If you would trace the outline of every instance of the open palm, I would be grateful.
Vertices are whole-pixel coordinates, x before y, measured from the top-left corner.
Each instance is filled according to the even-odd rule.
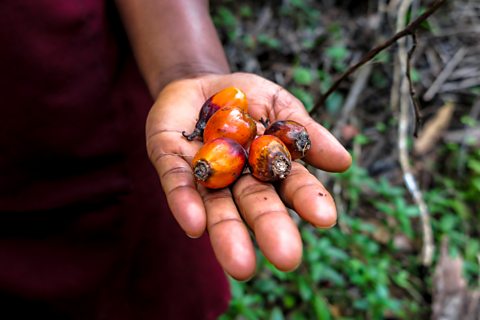
[[[146,131],[149,156],[158,173],[172,213],[185,232],[192,237],[199,237],[207,228],[216,257],[226,272],[238,279],[246,279],[252,276],[255,270],[255,252],[247,228],[252,230],[262,252],[279,270],[293,270],[300,262],[302,254],[302,245],[298,229],[288,214],[286,206],[294,209],[302,218],[316,226],[326,228],[334,225],[337,217],[334,201],[323,185],[300,164],[294,162],[289,176],[280,183],[274,185],[258,181],[250,175],[244,175],[230,188],[211,190],[196,185],[191,168],[191,160],[202,143],[198,141],[189,141],[182,136],[181,131],[193,131],[199,110],[205,100],[225,87],[234,86],[245,92],[248,100],[248,111],[254,119],[267,118],[272,121],[291,119],[303,124],[309,133],[312,143],[311,149],[304,160],[316,167],[328,171],[344,171],[350,166],[351,156],[327,130],[311,119],[302,104],[288,92],[272,82],[253,74],[236,73],[227,75],[206,75],[192,79],[178,80],[164,88],[157,99],[148,117]]]

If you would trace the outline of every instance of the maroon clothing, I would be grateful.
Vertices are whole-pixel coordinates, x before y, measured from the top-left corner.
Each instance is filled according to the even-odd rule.
[[[115,10],[109,7],[113,1],[83,0],[5,0],[0,2],[0,213],[0,319],[116,319],[211,319],[224,311],[229,300],[228,283],[215,259],[207,238],[191,240],[179,228],[169,212],[158,178],[147,158],[144,135],[145,118],[152,102],[131,56]]]

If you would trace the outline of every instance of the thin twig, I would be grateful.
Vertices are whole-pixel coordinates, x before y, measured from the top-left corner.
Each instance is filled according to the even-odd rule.
[[[342,109],[341,115],[339,120],[335,122],[335,124],[332,130],[333,135],[340,138],[340,131],[344,126],[347,122],[350,116],[357,104],[359,97],[364,90],[366,86],[372,70],[373,66],[370,64],[365,66],[356,76],[355,80],[354,80],[346,99]]]
[[[467,50],[465,48],[461,47],[455,54],[451,60],[449,61],[430,87],[427,91],[423,96],[424,101],[430,101],[437,93],[445,82],[465,56]]]
[[[473,77],[462,80],[457,82],[447,83],[442,86],[440,90],[440,92],[452,92],[459,91],[467,89],[478,86],[480,86],[480,76],[476,76],[478,77]]]
[[[338,220],[338,225],[341,231],[345,234],[349,234],[351,233],[351,229],[349,228],[348,224],[346,224],[343,218],[345,213],[346,213],[346,209],[343,200],[341,193],[342,193],[342,187],[339,181],[337,179],[334,184],[333,188],[334,198],[339,213]]]
[[[422,121],[422,118],[420,110],[420,103],[417,98],[415,90],[412,83],[411,76],[411,60],[414,52],[417,46],[417,39],[414,31],[411,35],[412,41],[412,45],[407,55],[406,76],[407,80],[408,80],[410,96],[414,107],[415,117],[415,122],[414,127],[413,134],[416,138],[418,135],[418,131]]]
[[[408,153],[408,119],[411,100],[410,83],[406,74],[399,83],[400,97],[400,112],[398,132],[399,136],[398,140],[399,158],[400,163],[403,173],[403,178],[407,187],[419,209],[422,226],[422,232],[423,236],[421,257],[422,263],[426,266],[431,265],[433,257],[434,248],[433,237],[429,216],[428,208],[423,198],[423,194],[419,188],[414,176],[412,168],[410,164]],[[407,52],[405,41],[399,41],[398,58],[402,69],[407,69],[409,52]],[[399,13],[397,19],[397,29],[401,29],[408,8],[411,4],[411,0],[405,0],[400,4]]]
[[[327,91],[320,98],[309,113],[314,115],[320,107],[323,106],[328,97],[337,89],[343,80],[344,80],[353,73],[360,67],[369,61],[373,59],[376,55],[392,45],[397,41],[405,36],[413,34],[415,30],[439,8],[447,1],[445,0],[435,0],[425,12],[410,23],[403,30],[399,31],[389,39],[374,48],[365,54],[357,63],[353,65],[337,79]]]
[[[368,65],[357,74],[346,100],[339,119],[335,124],[331,131],[336,138],[341,138],[340,132],[350,118],[351,114],[354,110],[357,103],[358,98],[365,87],[370,76],[372,68],[372,65]],[[326,185],[329,183],[333,176],[327,174],[323,171],[319,169],[312,166],[309,169],[316,177]]]

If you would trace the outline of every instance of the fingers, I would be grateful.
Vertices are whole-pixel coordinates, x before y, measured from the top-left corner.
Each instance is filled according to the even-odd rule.
[[[213,248],[221,266],[234,278],[243,280],[251,277],[255,270],[255,251],[247,229],[240,214],[253,231],[261,251],[279,270],[288,271],[298,267],[302,256],[302,245],[300,235],[296,225],[289,216],[284,203],[293,208],[306,220],[319,227],[329,227],[336,223],[336,212],[333,199],[318,180],[298,163],[292,163],[292,172],[279,186],[278,191],[270,184],[260,182],[250,175],[242,176],[232,188],[233,196],[229,189],[213,191],[196,186],[192,173],[189,156],[193,156],[201,145],[198,141],[187,142],[181,135],[181,131],[193,128],[198,109],[205,97],[228,85],[235,85],[244,90],[249,98],[249,111],[256,120],[268,117],[271,121],[289,119],[297,121],[306,127],[311,139],[312,146],[305,159],[314,166],[327,171],[344,171],[351,165],[351,157],[339,142],[324,128],[310,118],[301,102],[285,90],[269,81],[252,75],[237,74],[229,76],[209,76],[206,82],[190,80],[172,85],[163,91],[147,122],[147,145],[150,157],[160,177],[170,209],[181,227],[190,237],[199,237],[207,227]]]
[[[196,141],[189,142],[184,139],[181,132],[193,128],[197,110],[195,106],[200,105],[203,98],[198,93],[198,88],[195,81],[184,81],[170,84],[160,94],[147,119],[146,129],[147,147],[150,159],[156,169],[161,181],[162,186],[166,195],[168,204],[174,216],[181,227],[190,237],[198,237],[204,232],[206,225],[206,219],[205,210],[202,199],[197,191],[190,165],[191,159],[200,147],[200,143]]]
[[[311,149],[308,151],[304,160],[316,167],[329,172],[342,172],[346,170],[351,166],[352,160],[351,155],[329,131],[314,121],[310,118],[306,118],[304,122],[311,141]]]
[[[227,273],[236,279],[243,280],[250,278],[254,274],[256,263],[255,252],[247,229],[238,212],[229,189],[211,190],[198,186],[194,180],[189,159],[185,159],[180,155],[193,154],[198,147],[194,142],[183,142],[178,140],[174,147],[168,144],[178,133],[165,131],[149,138],[158,140],[149,142],[150,157],[159,174],[169,207],[180,226],[190,237],[199,237],[204,231],[207,225],[212,246],[218,260]],[[165,150],[170,151],[174,153],[165,153]]]
[[[240,211],[244,217],[248,225],[252,228],[259,246],[266,258],[280,270],[285,271],[289,271],[294,269],[300,264],[302,253],[302,245],[299,232],[274,188],[271,184],[260,182],[250,175],[243,175],[234,186],[233,191],[235,201]]]
[[[315,176],[309,173],[307,169],[297,162],[293,162],[291,172],[287,178],[280,183],[279,191],[280,195],[285,203],[296,211],[301,217],[317,227],[324,228],[329,228],[336,224],[337,216],[336,208],[333,198]]]
[[[246,280],[254,275],[256,263],[255,251],[247,229],[238,212],[230,191],[228,188],[217,190],[208,190],[202,187],[198,187],[204,202],[207,213],[207,226],[212,247],[219,262],[227,273],[237,280]]]
[[[202,199],[196,189],[196,184],[192,172],[190,163],[194,155],[199,147],[199,143],[184,141],[180,132],[164,130],[159,130],[147,136],[147,147],[150,159],[156,170],[159,176],[170,210],[182,229],[192,238],[196,238],[202,235],[206,226],[206,219],[205,210]]]
[[[181,227],[189,237],[196,238],[202,235],[206,226],[206,216],[202,198],[197,191],[190,165],[179,156],[167,155],[158,158],[153,162],[159,175],[167,200],[168,204],[173,215]]]
[[[243,175],[233,187],[234,203],[228,189],[217,191],[210,191],[200,188],[201,193],[207,210],[208,220],[208,228],[213,248],[220,263],[229,274],[238,279],[247,279],[254,273],[255,265],[255,258],[254,249],[247,230],[236,210],[240,211],[246,222],[252,229],[261,250],[268,260],[280,270],[287,271],[295,269],[301,261],[302,253],[302,245],[300,235],[296,225],[289,216],[286,208],[282,201],[293,208],[306,220],[318,227],[327,228],[335,225],[337,217],[333,199],[323,185],[301,165],[295,162],[292,166],[291,174],[281,183],[279,188],[280,198],[272,184],[260,182],[250,175]]]
[[[311,148],[306,155],[305,160],[312,165],[323,170],[334,172],[340,172],[344,171],[350,167],[352,161],[351,156],[338,140],[326,129],[310,117],[302,103],[285,89],[279,88],[275,93],[271,103],[272,113],[274,119],[283,120],[287,119],[296,121],[306,127],[308,133],[311,141]]]

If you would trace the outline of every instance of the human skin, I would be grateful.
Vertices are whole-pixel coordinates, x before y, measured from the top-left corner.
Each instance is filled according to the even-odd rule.
[[[245,73],[231,73],[221,45],[209,15],[208,0],[116,0],[139,66],[155,102],[149,114],[146,125],[146,140],[148,154],[159,175],[170,209],[180,226],[188,236],[195,238],[200,236],[207,230],[217,259],[227,273],[241,281],[253,276],[256,265],[255,251],[248,230],[252,230],[261,251],[279,270],[288,271],[295,269],[301,263],[302,245],[299,230],[287,212],[287,207],[294,209],[303,219],[320,228],[330,228],[336,223],[337,215],[333,198],[321,183],[300,164],[294,161],[292,171],[286,179],[275,185],[258,181],[250,175],[244,175],[231,187],[218,190],[210,190],[195,184],[191,167],[191,159],[202,144],[198,141],[189,141],[182,136],[182,131],[191,132],[195,126],[196,116],[204,101],[217,92],[229,86],[236,86],[247,94],[249,114],[256,120],[267,118],[271,121],[290,119],[303,124],[309,133],[312,145],[304,160],[313,166],[331,172],[345,171],[351,164],[351,156],[332,135],[309,116],[301,102],[283,88],[259,76]]]

